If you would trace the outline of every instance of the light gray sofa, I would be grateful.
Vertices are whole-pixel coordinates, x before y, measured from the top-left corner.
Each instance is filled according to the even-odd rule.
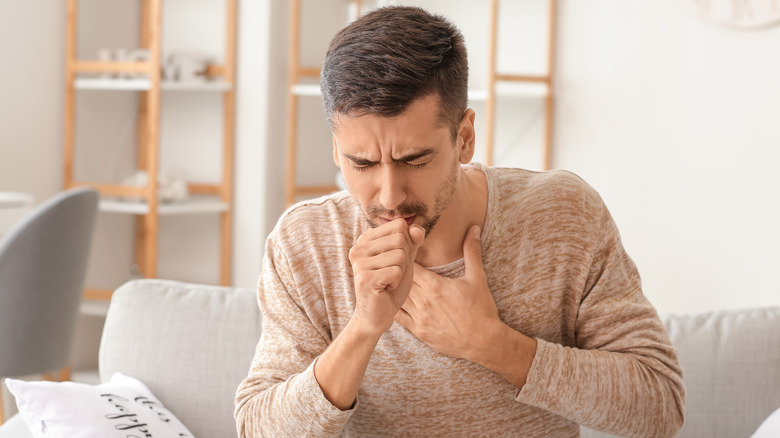
[[[138,378],[199,438],[236,437],[232,413],[235,389],[247,372],[261,329],[261,318],[253,290],[199,285],[162,280],[134,280],[115,291],[107,317],[100,349],[100,377],[105,382],[116,371]],[[680,437],[749,437],[769,414],[780,405],[780,308],[770,308],[716,312],[690,316],[667,315],[663,318],[674,343],[678,347],[687,385],[687,415]],[[23,438],[31,436],[17,415],[0,428],[0,438]],[[607,436],[583,428],[582,436],[587,438]]]

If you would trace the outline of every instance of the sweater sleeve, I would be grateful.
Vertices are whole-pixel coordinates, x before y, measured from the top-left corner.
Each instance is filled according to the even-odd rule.
[[[314,375],[314,364],[318,356],[326,349],[329,342],[326,335],[316,328],[296,292],[294,276],[282,248],[278,247],[274,234],[267,240],[262,272],[258,287],[258,301],[263,318],[262,332],[249,373],[237,389],[235,414],[239,436],[243,438],[269,436],[307,436],[311,437],[338,436],[357,406],[347,411],[340,411],[326,399]]]
[[[600,236],[576,316],[575,327],[575,347],[570,347],[538,339],[538,346],[526,383],[515,397],[518,401],[545,409],[588,427],[623,436],[667,437],[675,435],[682,426],[684,415],[684,386],[677,354],[656,311],[642,293],[640,280],[635,265],[623,249],[617,228],[604,206]]]

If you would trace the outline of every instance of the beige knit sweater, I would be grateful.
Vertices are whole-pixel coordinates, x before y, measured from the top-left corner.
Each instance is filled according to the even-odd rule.
[[[542,173],[480,166],[487,176],[489,195],[487,219],[482,234],[483,262],[500,317],[509,326],[539,341],[526,384],[520,389],[479,365],[439,354],[397,323],[381,338],[373,354],[354,408],[342,412],[326,400],[313,374],[313,363],[346,325],[355,307],[353,276],[347,253],[368,226],[355,201],[345,192],[298,204],[286,212],[268,239],[258,291],[259,304],[264,318],[262,335],[249,374],[237,391],[236,420],[241,437],[378,436],[459,436],[570,437],[579,435],[579,424],[625,436],[672,437],[683,423],[684,387],[676,353],[654,308],[643,295],[637,270],[621,245],[617,228],[598,194],[578,177],[564,171]],[[463,275],[463,260],[431,270],[446,276]]]

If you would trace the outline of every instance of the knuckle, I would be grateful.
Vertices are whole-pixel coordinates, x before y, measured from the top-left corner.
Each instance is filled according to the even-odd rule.
[[[397,264],[399,265],[405,263],[406,253],[403,249],[397,248],[393,250],[390,253],[391,260],[393,264]]]

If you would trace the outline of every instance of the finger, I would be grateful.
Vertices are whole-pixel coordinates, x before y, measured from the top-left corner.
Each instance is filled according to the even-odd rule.
[[[481,231],[479,227],[475,225],[470,228],[465,237],[463,245],[465,271],[465,275],[472,276],[481,271],[484,271],[482,259],[481,236]]]
[[[402,231],[379,236],[373,239],[359,241],[350,251],[350,255],[351,259],[356,259],[362,257],[371,257],[396,249],[402,249],[406,250],[409,245],[409,238]]]
[[[376,270],[392,266],[398,266],[404,271],[406,267],[406,251],[400,248],[396,248],[376,255],[364,258],[356,263],[358,269],[366,271]]]
[[[416,224],[412,224],[414,225],[409,226],[408,231],[411,241],[412,245],[415,249],[424,241],[425,237],[425,232],[423,228]]]
[[[414,296],[415,290],[419,290],[419,286],[414,283],[411,289],[410,293],[405,302],[401,307],[404,311],[411,315],[417,314],[417,305]]]
[[[408,330],[413,332],[414,330],[415,324],[414,320],[410,314],[402,308],[394,315],[394,320]]]
[[[358,238],[358,242],[369,240],[373,240],[390,234],[397,233],[408,234],[406,222],[402,219],[397,219],[390,222],[386,223],[374,228],[369,229]]]
[[[371,271],[367,271],[361,274],[361,277],[365,276],[368,280],[367,284],[370,290],[377,291],[382,291],[386,289],[392,290],[397,287],[403,275],[403,269],[398,266],[391,266]]]

